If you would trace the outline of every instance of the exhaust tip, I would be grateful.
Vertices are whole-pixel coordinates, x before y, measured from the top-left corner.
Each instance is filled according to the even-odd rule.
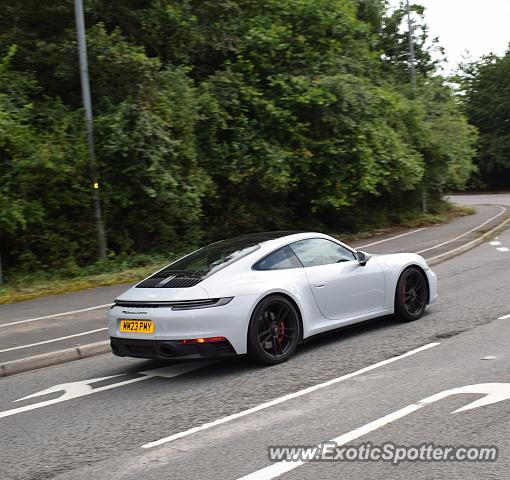
[[[159,351],[162,356],[173,356],[175,353],[174,348],[171,346],[167,344],[164,344],[160,346]]]

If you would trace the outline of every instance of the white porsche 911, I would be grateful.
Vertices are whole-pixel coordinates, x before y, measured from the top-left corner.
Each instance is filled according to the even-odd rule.
[[[355,250],[333,238],[321,233],[270,232],[242,236],[217,242],[190,253],[137,284],[117,298],[108,315],[112,352],[119,356],[168,359],[214,358],[247,354],[259,362],[274,364],[287,360],[294,352],[300,342],[322,332],[385,315],[394,314],[403,321],[411,321],[421,317],[428,303],[435,301],[437,294],[437,278],[421,256],[409,253],[374,255]]]

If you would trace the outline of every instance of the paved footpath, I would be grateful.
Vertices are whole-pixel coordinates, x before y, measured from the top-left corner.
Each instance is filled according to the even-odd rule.
[[[130,284],[114,286],[97,288],[61,295],[55,295],[8,305],[0,305],[0,376],[51,364],[73,360],[109,350],[106,321],[106,313],[116,296],[128,288]],[[472,203],[476,205],[476,214],[457,218],[448,223],[424,228],[404,229],[356,242],[352,246],[375,253],[417,252],[432,264],[442,261],[463,250],[464,246],[473,244],[483,235],[510,217],[510,195],[468,196],[452,198],[460,203]]]

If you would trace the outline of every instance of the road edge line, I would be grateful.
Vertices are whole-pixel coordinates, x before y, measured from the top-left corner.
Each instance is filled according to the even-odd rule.
[[[110,352],[110,341],[106,340],[75,347],[69,348],[38,355],[23,358],[6,362],[0,364],[0,378],[51,366],[62,364],[72,361],[90,357]]]
[[[76,310],[64,312],[38,317],[31,318],[20,320],[15,321],[3,324],[0,324],[0,328],[32,322],[37,321],[64,316],[73,315],[77,313],[81,313],[95,310],[112,306],[113,302],[107,304],[94,306]]]
[[[504,228],[506,224],[510,223],[510,217],[509,217],[503,221],[499,224],[492,228],[492,229],[471,241],[454,249],[435,256],[430,258],[426,259],[427,263],[432,266],[443,262],[451,259],[474,248],[490,238]]]
[[[429,228],[430,227],[423,227],[416,229],[400,234],[384,239],[370,243],[368,244],[355,247],[357,249],[365,248],[382,243],[400,238],[422,231]]]

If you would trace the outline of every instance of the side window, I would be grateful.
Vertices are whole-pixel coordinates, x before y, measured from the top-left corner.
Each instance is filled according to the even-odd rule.
[[[292,249],[286,246],[279,249],[260,260],[253,266],[253,270],[276,270],[297,268],[301,268],[302,266]]]
[[[306,267],[338,263],[339,262],[354,260],[354,256],[352,252],[338,244],[326,239],[318,239],[308,239],[299,241],[294,243],[290,246],[305,268]]]

